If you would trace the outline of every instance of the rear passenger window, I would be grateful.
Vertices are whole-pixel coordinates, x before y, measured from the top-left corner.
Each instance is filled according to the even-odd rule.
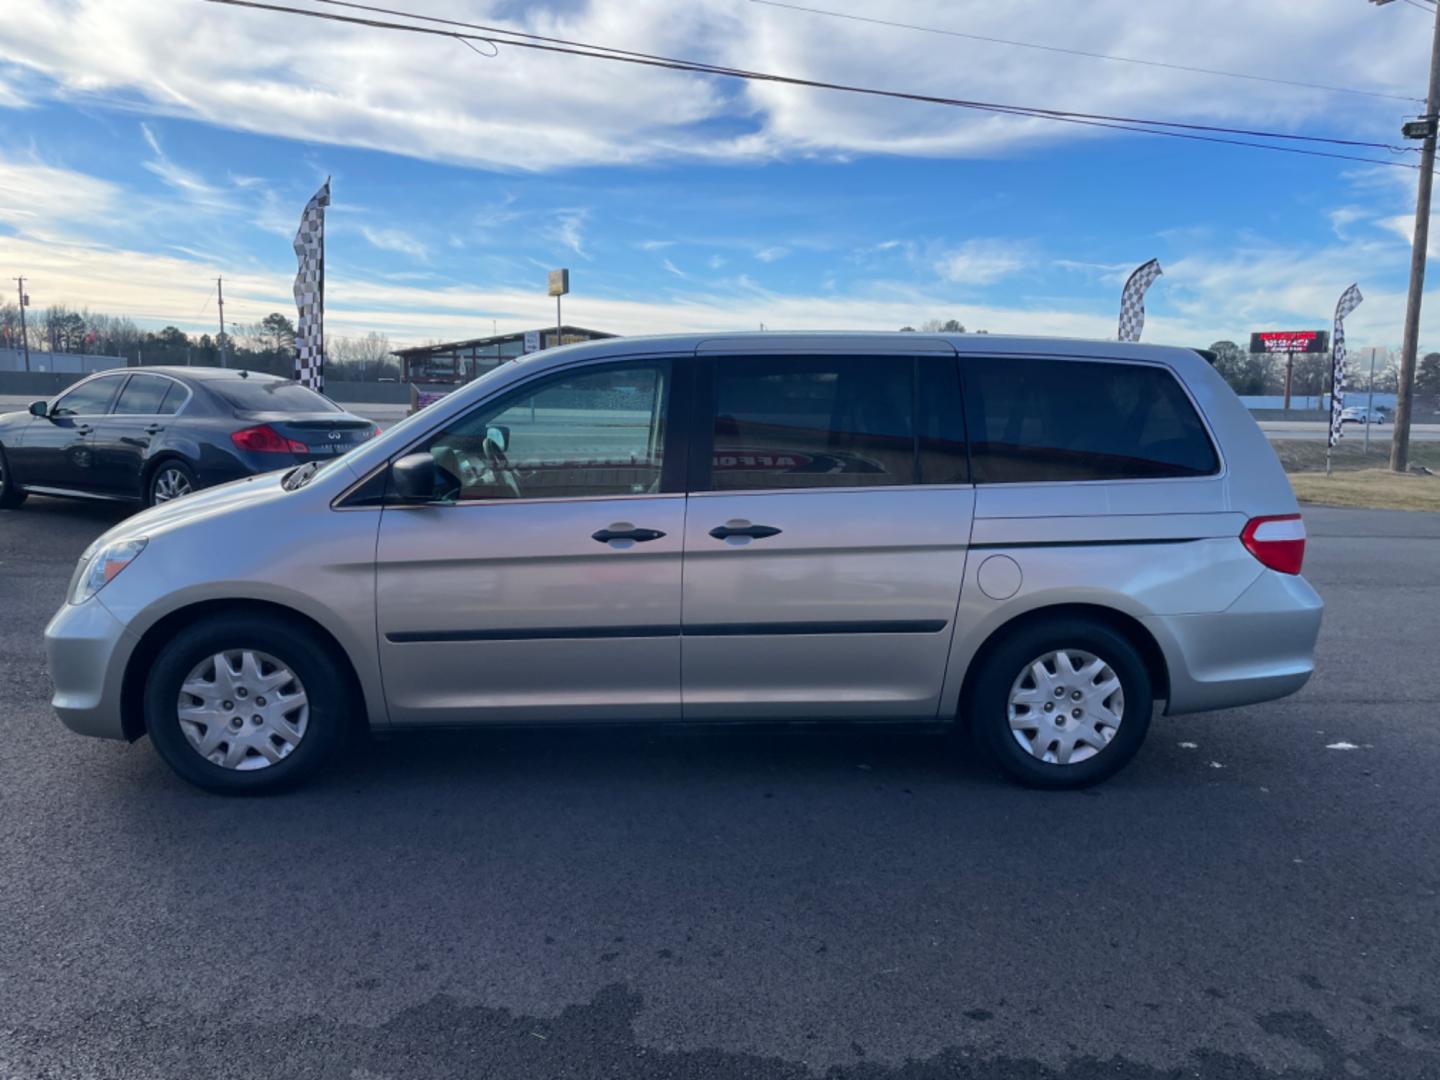
[[[719,360],[715,366],[712,475],[711,488],[718,491],[910,485],[916,481],[915,434],[913,421],[915,364],[912,358],[816,357],[758,357]]]
[[[965,361],[964,372],[966,414],[974,479],[979,483],[1081,481],[1202,476],[1216,473],[1219,464],[1211,442],[1191,402],[1174,376],[1163,368],[1137,364],[996,357]]]
[[[121,393],[113,411],[116,415],[156,415],[162,413],[162,404],[174,383],[168,379],[150,375],[133,375]]]

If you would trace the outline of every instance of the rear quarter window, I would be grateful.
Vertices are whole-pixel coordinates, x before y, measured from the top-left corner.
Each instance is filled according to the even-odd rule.
[[[1133,363],[996,357],[964,362],[965,404],[974,478],[977,483],[1051,482],[1195,477],[1217,473],[1220,461],[1196,409],[1174,375],[1163,367]]]

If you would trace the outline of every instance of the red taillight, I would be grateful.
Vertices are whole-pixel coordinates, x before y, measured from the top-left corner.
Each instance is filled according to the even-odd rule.
[[[1246,525],[1240,536],[1242,542],[1255,558],[1265,566],[1276,571],[1289,574],[1299,574],[1303,563],[1306,541],[1306,530],[1300,514],[1252,518]]]
[[[253,452],[307,454],[310,450],[305,444],[285,437],[268,425],[264,424],[234,432],[230,436],[232,441],[239,449]]]
[[[370,438],[379,437],[382,433],[382,428],[377,424],[373,426]]]

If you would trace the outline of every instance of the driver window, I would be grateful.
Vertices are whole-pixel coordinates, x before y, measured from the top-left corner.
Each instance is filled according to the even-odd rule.
[[[667,374],[664,364],[650,363],[591,368],[556,376],[519,389],[453,423],[427,447],[460,500],[562,498],[629,495],[659,492],[661,475]]]
[[[82,384],[59,399],[51,411],[51,416],[58,417],[104,415],[107,411],[112,397],[121,380],[112,376],[90,381]]]

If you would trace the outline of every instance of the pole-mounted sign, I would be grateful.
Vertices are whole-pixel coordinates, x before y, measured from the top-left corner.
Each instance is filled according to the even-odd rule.
[[[555,297],[557,318],[556,325],[556,332],[554,344],[557,348],[562,342],[561,297],[570,291],[569,270],[565,268],[549,271],[548,278],[548,294]]]

